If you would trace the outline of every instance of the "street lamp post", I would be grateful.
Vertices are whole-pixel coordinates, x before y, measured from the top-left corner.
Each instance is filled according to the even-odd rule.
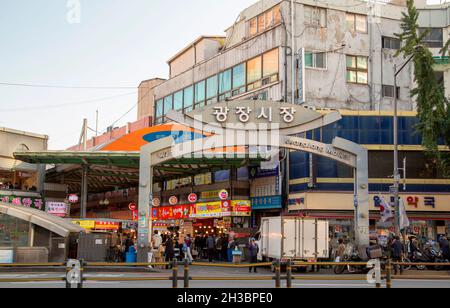
[[[394,122],[393,126],[394,134],[394,185],[394,194],[395,216],[395,230],[397,235],[401,234],[400,225],[400,209],[399,194],[400,182],[401,178],[399,170],[399,154],[398,147],[399,149],[398,132],[398,100],[397,81],[397,77],[400,73],[408,64],[414,57],[416,55],[412,55],[401,67],[397,69],[397,64],[394,65]]]

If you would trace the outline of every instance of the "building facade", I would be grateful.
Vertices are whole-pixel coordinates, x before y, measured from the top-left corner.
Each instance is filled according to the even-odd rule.
[[[402,13],[406,12],[405,1],[378,1],[336,0],[332,1],[296,0],[292,8],[290,1],[266,0],[257,3],[241,12],[239,18],[226,32],[226,37],[201,37],[169,60],[170,78],[154,87],[153,125],[167,123],[166,115],[171,110],[188,113],[208,105],[227,100],[256,99],[302,103],[323,112],[330,109],[340,111],[344,118],[338,123],[306,134],[309,138],[329,143],[336,135],[366,146],[370,152],[370,173],[372,212],[372,231],[385,226],[379,224],[378,206],[381,195],[389,199],[389,188],[393,183],[393,135],[394,67],[402,64],[404,59],[396,54],[401,45],[395,34],[400,32]],[[251,200],[254,213],[247,227],[255,227],[262,216],[283,214],[325,217],[332,219],[336,234],[351,233],[353,206],[353,175],[350,170],[335,163],[304,153],[292,152],[286,170],[281,166],[271,174],[261,174],[255,166],[248,166],[244,189],[240,198]],[[414,132],[416,106],[409,93],[414,86],[413,68],[410,64],[399,75],[397,81],[397,97],[402,115],[400,123],[401,160],[405,159],[406,173],[402,195],[414,222],[412,231],[427,237],[433,237],[442,232],[448,233],[448,221],[450,217],[450,181],[446,180],[426,157],[419,137]],[[436,77],[446,85],[450,82],[448,57],[440,57],[439,52],[448,36],[450,5],[429,6],[421,0],[416,2],[420,15],[420,31],[431,29],[424,42],[435,55]],[[173,180],[160,185],[162,203],[169,206],[169,199],[180,186],[211,185],[216,187],[221,180],[236,180],[237,169],[229,171],[210,172],[203,175],[201,183],[193,179]],[[202,186],[201,192],[209,187]]]

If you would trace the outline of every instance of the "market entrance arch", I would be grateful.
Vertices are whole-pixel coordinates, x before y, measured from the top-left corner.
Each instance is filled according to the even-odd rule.
[[[336,112],[322,114],[299,105],[294,105],[276,102],[250,100],[252,101],[236,101],[216,104],[186,115],[172,111],[166,116],[171,120],[190,128],[192,133],[181,138],[168,137],[157,140],[142,147],[140,155],[139,213],[138,239],[138,258],[141,263],[146,261],[150,243],[152,227],[151,213],[153,194],[153,169],[157,166],[175,159],[185,158],[196,159],[221,158],[226,159],[230,153],[227,149],[234,149],[242,147],[248,150],[242,153],[231,153],[231,155],[243,155],[243,157],[257,154],[248,152],[249,148],[258,148],[271,149],[272,154],[265,152],[267,158],[282,149],[305,152],[325,157],[346,165],[354,169],[355,179],[355,224],[356,244],[360,252],[364,257],[366,249],[369,245],[369,207],[368,150],[355,143],[338,137],[333,140],[332,145],[296,136],[308,131],[328,125],[341,119],[340,113]]]

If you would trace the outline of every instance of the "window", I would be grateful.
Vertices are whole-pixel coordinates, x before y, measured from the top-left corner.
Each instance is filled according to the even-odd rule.
[[[382,91],[383,97],[392,98],[394,98],[394,86],[388,85],[383,85],[382,87]],[[397,99],[401,98],[400,97],[400,87],[397,87]]]
[[[246,83],[246,64],[244,63],[234,67],[232,71],[232,84],[233,94],[231,95],[235,96],[240,94],[245,93],[246,89],[245,87]]]
[[[155,118],[158,118],[163,116],[164,114],[164,109],[163,100],[161,99],[156,102]]]
[[[180,91],[174,94],[174,103],[173,108],[176,112],[177,111],[183,110],[183,91]]]
[[[201,81],[201,82],[195,84],[195,109],[200,108],[205,106],[205,97],[206,83],[205,81]]]
[[[164,115],[167,115],[168,112],[173,109],[173,100],[172,96],[168,96],[164,98]]]
[[[184,113],[188,113],[192,111],[193,110],[193,106],[194,96],[193,86],[191,86],[189,87],[184,89]]]
[[[327,27],[327,10],[323,8],[314,7],[305,5],[304,10],[305,24],[318,27],[325,28]]]
[[[326,52],[307,52],[309,51],[305,52],[305,66],[309,68],[315,68],[326,69],[327,67],[327,56]]]
[[[442,28],[420,28],[418,33],[422,34],[426,31],[428,31],[428,34],[424,37],[423,41],[424,45],[430,48],[442,48],[443,46],[443,32]]]
[[[208,103],[209,104],[216,102],[217,102],[218,88],[218,77],[216,74],[215,76],[208,78],[206,84],[207,82],[206,88],[207,90],[206,99],[209,100]]]
[[[347,13],[346,17],[347,29],[352,32],[367,33],[368,31],[367,20],[367,16],[363,15],[355,14],[351,14]]]
[[[401,45],[401,41],[400,40],[396,38],[386,37],[382,37],[382,48],[388,49],[392,49],[396,50],[400,49]]]
[[[364,84],[368,84],[368,58],[366,57],[354,56],[347,56],[347,82],[351,83]]]
[[[273,51],[268,52],[263,55],[263,77],[271,76],[275,74],[278,74],[279,66],[279,60],[278,49],[271,50]]]
[[[254,18],[249,21],[249,35],[252,36],[256,35],[258,32],[258,23],[257,18]]]
[[[248,91],[252,90],[261,86],[261,82],[260,81],[262,77],[262,58],[263,57],[259,56],[247,62],[247,81]]]
[[[231,90],[231,82],[232,70],[230,69],[228,70],[223,72],[219,74],[219,94],[222,94]]]
[[[248,34],[250,37],[263,32],[267,29],[271,28],[273,26],[277,25],[281,23],[281,15],[280,6],[278,5],[273,8],[251,19],[248,23]]]

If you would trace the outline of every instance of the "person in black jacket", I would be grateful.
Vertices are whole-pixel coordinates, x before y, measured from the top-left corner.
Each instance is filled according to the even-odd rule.
[[[404,251],[404,247],[401,241],[399,236],[396,236],[393,241],[391,246],[392,254],[392,258],[394,262],[402,262]],[[398,271],[399,265],[394,265],[394,274],[397,275]],[[403,274],[403,268],[404,267],[400,266],[400,274]]]
[[[441,238],[439,242],[442,253],[445,259],[450,261],[450,248],[448,239],[445,236]]]
[[[171,235],[169,235],[169,236],[165,243],[165,261],[170,263],[174,258],[174,243],[173,239]],[[167,268],[166,269],[172,268],[172,266],[170,265],[165,267]]]

